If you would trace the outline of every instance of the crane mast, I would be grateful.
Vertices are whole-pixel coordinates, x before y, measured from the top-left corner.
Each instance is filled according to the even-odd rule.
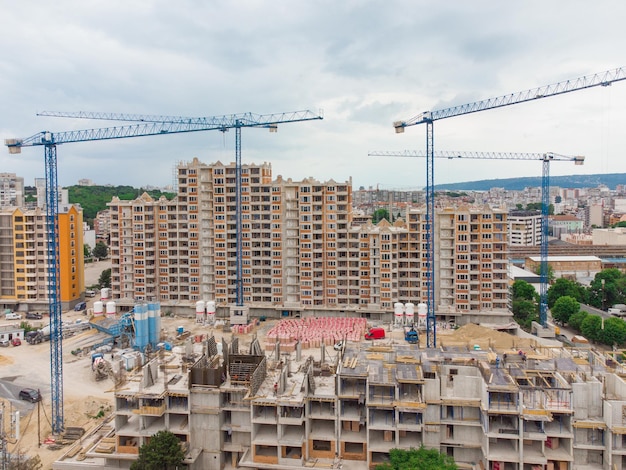
[[[581,77],[498,97],[433,111],[422,112],[409,119],[392,123],[397,133],[403,133],[405,128],[420,124],[426,124],[426,179],[427,227],[428,233],[426,234],[429,256],[434,253],[432,234],[434,211],[434,191],[433,187],[434,179],[434,122],[443,119],[517,104],[599,86],[608,86],[615,82],[626,79],[626,68],[621,67],[616,69]],[[430,262],[430,269],[428,277],[428,297],[431,301],[427,302],[427,347],[436,347],[436,316],[434,304],[434,264]],[[540,270],[547,277],[547,266]],[[543,278],[542,284],[546,283],[548,279]]]
[[[263,115],[248,113],[233,115],[199,118],[178,118],[169,120],[147,119],[147,116],[133,115],[142,124],[135,124],[111,127],[59,132],[42,131],[24,139],[6,139],[5,144],[8,148],[10,154],[19,154],[24,147],[43,146],[46,171],[46,209],[48,241],[47,245],[48,265],[48,294],[50,322],[51,388],[51,400],[52,404],[51,423],[53,433],[60,434],[64,428],[63,394],[62,333],[62,317],[60,291],[60,270],[58,216],[58,195],[57,146],[62,144],[182,133],[215,130],[225,131],[234,127],[237,132],[238,189],[237,209],[238,213],[237,240],[238,276],[237,286],[238,306],[240,299],[243,306],[243,292],[241,278],[241,227],[240,223],[241,203],[240,191],[241,169],[241,138],[240,133],[242,127],[265,127],[274,132],[277,123],[304,121],[323,118],[321,114],[315,114],[309,111],[295,111],[297,112]],[[102,117],[92,117],[85,113],[80,116],[71,116],[67,113],[58,113],[55,117],[75,117],[97,119],[105,119]],[[115,120],[110,115],[107,119]],[[40,115],[54,115],[41,113]],[[100,115],[105,113],[94,113]]]

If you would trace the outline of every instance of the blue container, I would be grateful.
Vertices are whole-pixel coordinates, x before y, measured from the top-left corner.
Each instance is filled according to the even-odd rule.
[[[160,342],[161,336],[161,314],[160,303],[156,302],[148,303],[148,308],[149,314],[148,318],[149,324],[149,341],[152,346],[156,346]]]
[[[157,328],[156,321],[156,305],[153,303],[147,303],[148,317],[149,342],[152,346],[156,346],[158,342],[159,338],[159,332]]]
[[[144,350],[147,345],[149,341],[149,327],[147,313],[147,304],[138,304],[134,306],[135,328],[135,347],[142,351]]]
[[[177,334],[180,335],[184,332],[184,328],[183,326],[179,326],[178,328],[177,326]]]

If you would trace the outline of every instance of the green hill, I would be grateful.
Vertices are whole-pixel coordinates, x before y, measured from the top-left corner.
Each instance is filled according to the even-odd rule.
[[[67,186],[69,197],[69,203],[79,203],[83,209],[83,217],[85,221],[92,222],[98,211],[103,210],[107,208],[106,204],[111,201],[114,196],[118,197],[122,200],[133,200],[145,192],[151,195],[153,198],[158,199],[161,195],[165,195],[169,199],[174,199],[175,193],[166,193],[159,190],[146,190],[142,188],[137,189],[130,186]]]

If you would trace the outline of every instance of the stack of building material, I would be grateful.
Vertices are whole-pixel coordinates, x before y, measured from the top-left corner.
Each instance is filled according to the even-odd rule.
[[[110,438],[103,438],[100,442],[98,446],[96,447],[95,452],[99,453],[112,454],[115,450],[115,445],[116,445],[114,436]]]
[[[293,350],[297,341],[301,343],[303,349],[320,347],[322,343],[329,347],[342,340],[358,341],[362,339],[367,326],[366,320],[362,318],[346,318],[326,317],[316,318],[290,319],[282,320],[267,333],[266,338],[268,345],[279,343],[284,351]]]

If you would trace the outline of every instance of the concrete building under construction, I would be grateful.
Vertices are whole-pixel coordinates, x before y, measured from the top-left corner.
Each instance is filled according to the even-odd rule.
[[[88,435],[52,467],[57,470],[81,468],[128,468],[138,455],[138,449],[158,431],[167,428],[181,440],[188,469],[252,468],[256,469],[371,468],[388,460],[390,449],[433,448],[454,458],[459,468],[501,470],[626,470],[626,371],[618,360],[621,354],[603,355],[593,350],[516,344],[504,347],[489,340],[483,344],[443,341],[438,349],[420,349],[395,338],[377,342],[348,342],[339,350],[324,347],[281,354],[279,342],[265,354],[256,338],[240,352],[239,338],[218,342],[211,336],[202,343],[187,343],[183,348],[155,356],[115,392],[115,411],[112,419]]]

